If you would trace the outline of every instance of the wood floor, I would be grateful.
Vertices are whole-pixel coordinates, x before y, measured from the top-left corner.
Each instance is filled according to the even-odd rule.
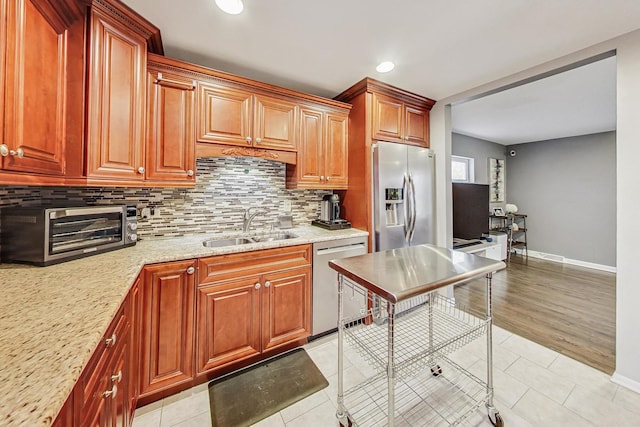
[[[615,367],[615,274],[532,258],[527,259],[520,256],[514,256],[506,269],[494,274],[492,286],[492,300],[494,324],[519,335],[593,367],[608,374],[612,374]],[[484,312],[485,303],[485,279],[455,287],[456,303]]]

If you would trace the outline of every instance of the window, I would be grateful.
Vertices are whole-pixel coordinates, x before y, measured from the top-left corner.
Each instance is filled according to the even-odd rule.
[[[474,183],[474,159],[472,158],[451,155],[452,182],[459,182]]]

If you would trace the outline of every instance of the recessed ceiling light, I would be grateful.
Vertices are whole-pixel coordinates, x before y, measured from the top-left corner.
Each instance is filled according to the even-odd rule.
[[[227,13],[232,15],[240,14],[243,10],[243,4],[242,0],[215,0],[216,5],[222,10]]]
[[[395,65],[393,62],[389,61],[385,61],[381,63],[376,67],[377,71],[381,73],[385,73],[390,71],[394,69]]]

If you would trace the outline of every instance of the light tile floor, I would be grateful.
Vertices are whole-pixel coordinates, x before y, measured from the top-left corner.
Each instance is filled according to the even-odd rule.
[[[565,427],[606,426],[640,426],[640,395],[611,382],[608,375],[502,329],[494,326],[494,364],[495,404],[507,427],[556,425]],[[305,345],[308,353],[329,381],[328,387],[256,424],[255,427],[336,426],[337,362],[337,336],[334,334]],[[211,422],[207,387],[206,383],[136,410],[133,427],[200,427],[211,426]],[[486,342],[480,339],[450,355],[450,359],[480,378],[486,378]],[[357,384],[374,371],[352,350],[346,349],[345,354],[345,388]],[[464,422],[463,426],[490,426],[485,409],[481,408]],[[430,425],[427,421],[420,422],[418,417],[410,425]]]

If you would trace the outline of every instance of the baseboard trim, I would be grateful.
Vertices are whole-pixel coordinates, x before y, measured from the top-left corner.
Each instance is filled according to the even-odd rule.
[[[618,373],[615,371],[610,380],[615,383],[631,390],[637,393],[640,393],[640,382],[633,380]]]
[[[550,254],[537,251],[529,250],[527,255],[532,257],[551,261],[561,263],[579,266],[613,273],[617,273],[617,267],[599,264],[578,260],[570,259],[560,255]],[[518,254],[522,255],[523,251],[522,249],[515,249]]]

